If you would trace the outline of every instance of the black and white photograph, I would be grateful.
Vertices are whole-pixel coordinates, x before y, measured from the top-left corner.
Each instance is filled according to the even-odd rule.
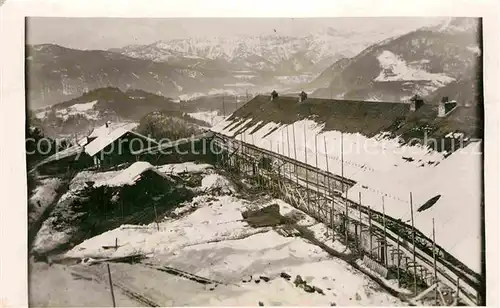
[[[25,16],[24,23],[25,150],[28,294],[28,304],[37,307],[293,306],[486,306],[486,259],[485,210],[485,122],[483,18],[470,16],[262,17],[99,17]]]

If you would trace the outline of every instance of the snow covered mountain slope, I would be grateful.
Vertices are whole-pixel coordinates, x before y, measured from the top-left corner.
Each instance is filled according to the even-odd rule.
[[[281,154],[345,177],[357,183],[345,193],[357,202],[358,192],[362,194],[363,204],[381,212],[381,199],[385,197],[385,213],[396,219],[408,220],[409,211],[409,193],[413,193],[415,211],[432,198],[440,195],[439,199],[431,208],[416,212],[416,228],[427,236],[432,232],[432,218],[436,218],[436,225],[442,234],[437,239],[437,244],[457,258],[472,270],[478,272],[480,268],[480,250],[475,248],[479,247],[481,199],[482,154],[481,150],[482,130],[481,114],[476,106],[460,106],[444,118],[437,118],[437,106],[426,104],[413,113],[408,104],[310,99],[298,104],[297,98],[281,97],[271,102],[268,96],[258,96],[225,120],[213,127],[214,131]],[[457,199],[456,192],[467,191],[467,197]],[[344,165],[340,164],[343,155]],[[465,227],[457,229],[460,224]]]
[[[167,98],[139,90],[131,90],[124,92],[117,88],[108,87],[89,91],[81,96],[68,101],[32,111],[31,115],[43,129],[46,133],[53,136],[57,136],[76,133],[83,133],[95,126],[101,125],[108,121],[117,122],[137,122],[141,117],[150,112],[158,110],[168,110],[171,114],[182,116],[182,112],[179,111],[179,104],[175,103]]]
[[[143,119],[145,115],[155,111],[159,111],[173,121],[175,118],[189,123],[195,126],[210,126],[220,121],[224,115],[228,115],[246,102],[246,96],[224,95],[220,94],[195,98],[188,101],[173,99],[140,90],[132,90],[123,91],[118,88],[107,87],[93,90],[71,100],[34,110],[29,110],[30,123],[43,129],[46,134],[56,137],[77,133],[78,134],[85,133],[93,127],[101,125],[108,121],[114,122],[137,122]]]
[[[161,95],[173,97],[188,92],[200,92],[223,88],[225,84],[231,84],[238,81],[229,72],[222,70],[212,70],[197,68],[178,67],[170,64],[132,58],[114,52],[94,50],[85,51],[66,48],[56,45],[47,44],[43,45],[27,46],[26,58],[28,107],[33,109],[65,101],[79,96],[91,90],[106,87],[117,87],[123,90],[138,89]]]
[[[329,85],[315,91],[313,95],[317,97],[381,101],[400,101],[408,98],[415,93],[424,96],[430,95],[435,91],[453,82],[458,81],[472,73],[477,72],[480,64],[479,35],[479,20],[472,18],[453,18],[438,26],[422,28],[404,35],[386,40],[368,47],[355,57],[326,70],[323,75],[327,73],[330,77]],[[311,85],[318,83],[322,83],[314,80]],[[448,96],[453,97],[452,92]]]

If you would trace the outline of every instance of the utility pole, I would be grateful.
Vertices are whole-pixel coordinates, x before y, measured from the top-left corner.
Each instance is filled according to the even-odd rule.
[[[287,152],[287,156],[290,157],[291,157],[290,148],[289,132],[288,125],[287,127],[287,145],[288,147]]]
[[[344,188],[344,159],[343,140],[343,134],[341,131],[341,163],[342,191],[343,195],[345,192],[345,212],[346,210],[345,217],[345,230],[346,242],[346,246],[348,243],[348,222],[349,218],[348,211],[348,203],[347,192]]]
[[[310,199],[309,196],[309,180],[307,162],[307,142],[306,127],[304,123],[304,130],[303,128],[304,136],[304,149],[305,157],[304,161],[306,165],[305,167],[305,171],[306,189],[306,202],[307,202],[306,206],[309,211],[310,211],[309,206]]]
[[[332,231],[332,239],[333,243],[335,241],[334,234],[334,194],[332,194],[331,189],[329,171],[328,151],[327,148],[326,137],[324,136],[324,140],[325,158],[327,175],[328,195],[331,196],[332,200],[332,206],[330,210],[330,216]]]
[[[107,270],[109,279],[110,293],[111,291],[112,301],[113,307],[116,307],[115,297],[114,295],[113,284],[110,269],[109,263],[107,263]]]
[[[294,157],[296,161],[297,159],[297,149],[296,145],[295,130],[295,123],[296,122],[292,123],[292,129],[294,144]],[[297,185],[298,185],[298,176],[297,165],[294,165],[295,172]]]
[[[342,193],[346,192],[344,190],[344,159],[343,142],[343,134],[341,131],[341,170],[342,184],[341,182],[342,188]]]

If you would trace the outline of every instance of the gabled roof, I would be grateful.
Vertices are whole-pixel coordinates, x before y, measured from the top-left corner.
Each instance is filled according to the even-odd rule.
[[[93,131],[89,137],[97,137],[89,143],[85,145],[85,151],[88,155],[93,156],[98,153],[106,147],[126,134],[129,133],[144,140],[148,140],[150,144],[155,145],[159,145],[156,141],[143,135],[133,131],[124,126],[112,130],[104,126]]]
[[[105,135],[107,135],[114,130],[115,130],[119,128],[123,128],[127,130],[132,130],[138,125],[135,123],[111,123],[109,127],[108,126],[107,128],[105,124],[99,127],[93,129],[90,135],[88,135],[88,138],[96,138]]]
[[[101,135],[94,140],[85,146],[85,151],[88,155],[93,156],[118,139],[128,132],[130,132],[127,130],[122,128],[118,128],[108,134],[102,135]]]

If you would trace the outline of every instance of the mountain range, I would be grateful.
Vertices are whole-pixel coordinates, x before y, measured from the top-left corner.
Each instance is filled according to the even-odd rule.
[[[366,47],[383,39],[404,33],[405,29],[394,29],[390,31],[365,30],[357,32],[353,30],[339,30],[331,27],[304,37],[297,37],[277,35],[174,39],[155,42],[148,45],[133,45],[107,50],[81,50],[68,48],[54,44],[26,45],[26,63],[28,107],[34,109],[76,98],[88,91],[104,87],[116,87],[122,90],[137,89],[176,99],[185,100],[208,95],[222,94],[241,95],[247,92],[256,93],[270,92],[274,89],[281,91],[308,83],[339,59],[353,57]]]
[[[310,83],[304,86],[310,91],[314,97],[333,98],[340,98],[354,100],[399,101],[407,99],[414,94],[433,98],[433,93],[439,89],[443,95],[446,89],[465,92],[461,94],[449,91],[446,96],[459,96],[463,99],[472,100],[476,95],[472,94],[479,79],[479,73],[481,50],[479,44],[479,20],[472,18],[454,18],[436,26],[419,29],[398,37],[391,38],[367,48],[353,58],[338,60]],[[453,87],[457,84],[467,85],[464,87]]]
[[[329,27],[321,31],[302,37],[275,35],[223,37],[175,39],[155,42],[149,45],[131,45],[110,50],[130,57],[161,62],[175,63],[192,67],[200,67],[209,69],[244,70],[252,70],[274,72],[284,75],[318,74],[339,58],[354,56],[370,44],[391,36],[398,33],[397,29],[390,33],[378,32],[374,29],[368,32],[342,31]]]
[[[136,121],[149,112],[156,110],[166,110],[173,113],[217,112],[221,115],[229,113],[256,94],[269,92],[275,89],[282,95],[304,90],[314,97],[400,102],[418,93],[431,102],[438,102],[443,95],[465,104],[473,104],[480,101],[480,66],[481,54],[479,20],[471,18],[451,18],[444,23],[394,36],[370,45],[369,40],[355,33],[340,33],[333,30],[300,38],[269,36],[249,38],[184,39],[157,42],[149,45],[133,46],[109,50],[76,50],[52,44],[28,45],[26,52],[27,88],[28,106],[48,130],[55,134],[67,134],[99,124],[110,118],[120,121]],[[388,33],[373,33],[373,38],[387,36]],[[337,46],[334,42],[344,42]]]

